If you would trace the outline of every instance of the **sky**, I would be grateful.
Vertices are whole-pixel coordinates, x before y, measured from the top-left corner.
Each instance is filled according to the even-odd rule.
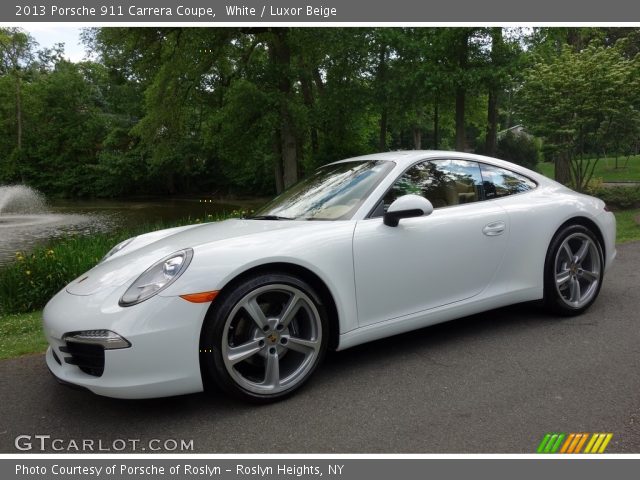
[[[50,48],[57,43],[65,43],[65,57],[74,63],[85,59],[85,49],[80,40],[81,27],[77,27],[48,25],[40,25],[33,23],[24,28],[38,43],[40,48]]]

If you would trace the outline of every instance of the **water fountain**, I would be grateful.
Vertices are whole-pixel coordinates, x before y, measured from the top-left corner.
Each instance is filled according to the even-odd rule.
[[[47,207],[45,196],[36,190],[25,185],[0,186],[0,265],[15,257],[15,251],[23,251],[38,243],[77,229],[88,224],[90,217],[84,215],[53,213]]]
[[[40,213],[44,211],[46,203],[43,195],[30,187],[23,185],[11,185],[7,186],[0,186],[0,215],[8,213]]]
[[[164,198],[157,198],[133,200],[72,198],[47,200],[43,194],[32,188],[25,185],[0,185],[0,266],[15,260],[17,251],[28,252],[35,245],[48,243],[52,239],[70,235],[92,235],[98,232],[108,232],[122,227],[137,230],[142,226],[149,225],[149,229],[157,228],[155,223],[172,222],[188,218],[207,218],[207,214],[230,212],[242,207],[231,203],[204,204],[189,198],[168,199]]]
[[[44,195],[36,190],[25,185],[10,185],[8,186],[0,186],[0,241],[4,240],[8,233],[5,229],[13,229],[30,225],[40,225],[58,221],[60,216],[48,214],[46,207],[46,201]]]

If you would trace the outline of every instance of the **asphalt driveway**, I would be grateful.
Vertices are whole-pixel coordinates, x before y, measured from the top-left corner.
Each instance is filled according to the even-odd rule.
[[[116,439],[139,439],[144,446],[149,439],[193,440],[194,451],[210,453],[236,452],[257,453],[337,452],[348,453],[386,452],[395,453],[532,453],[546,432],[613,432],[607,453],[640,453],[640,242],[618,246],[618,261],[608,275],[598,301],[586,314],[575,318],[555,318],[528,304],[501,309],[331,354],[309,385],[292,398],[277,404],[261,407],[239,404],[223,396],[191,395],[165,399],[138,401],[113,400],[60,386],[49,374],[41,354],[0,361],[0,453],[15,453],[14,438],[19,435],[49,435],[62,441],[100,439],[108,446]]]

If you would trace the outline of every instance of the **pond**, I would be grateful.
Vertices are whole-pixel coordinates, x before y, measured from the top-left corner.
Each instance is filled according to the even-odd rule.
[[[45,201],[41,193],[24,186],[0,186],[0,266],[14,259],[16,251],[27,251],[36,244],[70,233],[86,234],[161,222],[171,222],[186,218],[203,219],[210,215],[229,213],[236,210],[257,208],[264,201],[258,200],[222,201],[209,199],[187,198],[174,199],[160,198],[147,198],[143,200],[56,200]]]

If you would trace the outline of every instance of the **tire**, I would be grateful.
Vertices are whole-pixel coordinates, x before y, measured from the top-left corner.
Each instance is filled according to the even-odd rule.
[[[307,382],[323,359],[326,351],[329,337],[327,314],[320,297],[309,284],[297,277],[284,273],[266,273],[234,284],[216,300],[206,316],[201,336],[201,368],[205,385],[212,381],[224,391],[238,398],[255,403],[267,403],[286,398]]]
[[[590,307],[597,297],[602,285],[604,270],[604,258],[601,244],[595,234],[585,226],[574,224],[562,228],[555,236],[550,244],[545,262],[544,279],[544,304],[551,312],[565,316],[571,316],[580,314]]]

